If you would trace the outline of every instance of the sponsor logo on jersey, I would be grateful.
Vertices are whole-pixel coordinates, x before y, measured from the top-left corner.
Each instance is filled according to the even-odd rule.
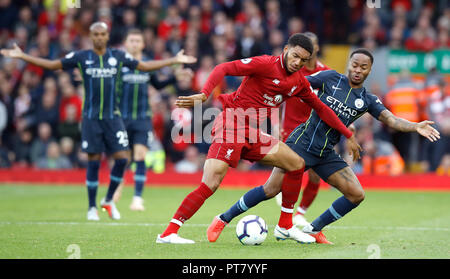
[[[253,60],[250,58],[247,58],[239,60],[244,64],[247,64],[251,62]]]
[[[87,68],[85,73],[93,78],[109,78],[114,76],[117,72],[117,68]]]
[[[277,79],[274,79],[272,82],[277,85],[281,82]]]
[[[94,63],[94,61],[92,60],[86,60],[85,63],[86,65],[90,65]]]
[[[125,74],[123,77],[123,81],[125,82],[132,83],[136,83],[143,84],[148,82],[149,80],[149,75],[147,74]]]
[[[327,96],[326,99],[326,100],[329,104],[330,108],[331,108],[337,112],[341,114],[340,115],[345,117],[350,118],[350,116],[355,117],[357,114],[357,110],[354,109],[346,105],[337,99],[331,96]]]

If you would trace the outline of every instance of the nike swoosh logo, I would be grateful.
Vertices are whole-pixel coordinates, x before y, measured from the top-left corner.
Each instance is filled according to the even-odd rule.
[[[290,236],[289,233],[286,234],[281,231],[278,229],[276,230],[281,234],[286,237],[289,237]]]
[[[339,88],[333,85],[332,88],[332,89],[336,90],[340,90],[343,88]]]

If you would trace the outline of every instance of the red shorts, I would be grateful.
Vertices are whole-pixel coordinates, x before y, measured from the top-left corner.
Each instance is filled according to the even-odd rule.
[[[240,125],[234,122],[234,125],[222,125],[223,121],[220,121],[222,114],[216,118],[212,131],[213,140],[208,152],[207,159],[218,159],[223,161],[234,168],[237,166],[240,159],[245,159],[251,161],[258,161],[262,159],[278,144],[279,140],[268,134],[263,132],[259,129],[251,127],[247,125]]]

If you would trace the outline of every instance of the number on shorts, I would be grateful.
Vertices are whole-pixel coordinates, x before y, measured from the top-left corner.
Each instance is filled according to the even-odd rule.
[[[118,143],[125,147],[127,147],[129,143],[128,138],[127,132],[125,131],[118,131],[116,134],[117,139],[118,137]]]

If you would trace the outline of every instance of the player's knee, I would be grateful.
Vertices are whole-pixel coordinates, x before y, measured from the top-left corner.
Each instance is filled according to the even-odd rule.
[[[228,169],[228,165],[216,162],[211,162],[207,160],[205,163],[203,174],[202,182],[206,184],[213,192],[217,190],[217,189],[220,185]]]
[[[133,157],[134,161],[141,161],[145,160],[146,152],[141,150],[140,150],[136,152],[135,152]]]
[[[348,199],[349,199],[351,203],[357,204],[361,203],[365,198],[365,194],[364,190],[360,187],[353,187],[353,188]]]
[[[286,171],[291,172],[289,171],[294,171],[299,170],[305,167],[305,163],[304,159],[296,154],[294,155],[296,156],[292,156],[292,158],[288,167],[286,170]]]

